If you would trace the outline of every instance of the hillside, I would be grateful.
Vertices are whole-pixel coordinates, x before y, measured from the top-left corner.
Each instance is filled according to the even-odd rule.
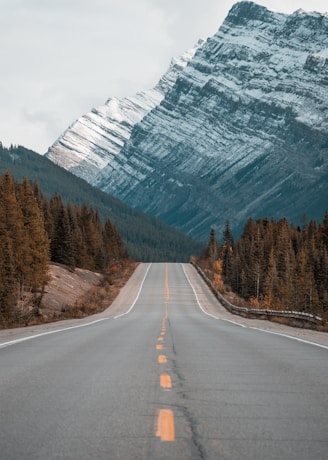
[[[197,239],[205,239],[212,225],[221,233],[227,217],[238,234],[249,217],[258,218],[266,216],[277,219],[284,217],[298,225],[303,215],[320,221],[328,206],[328,121],[328,16],[317,13],[296,12],[290,15],[275,13],[252,2],[241,2],[234,5],[220,29],[196,53],[160,104],[135,125],[129,140],[118,155],[99,174],[94,184],[103,190],[148,213],[155,215]]]
[[[119,98],[113,97],[109,98],[105,104],[95,108],[89,113],[81,117],[70,126],[49,149],[46,155],[53,162],[91,183],[97,175],[120,151],[125,142],[129,139],[133,126],[162,101],[166,92],[173,86],[180,72],[189,62],[203,41],[199,41],[196,46],[177,58],[173,59],[167,71],[155,87],[149,90],[139,92],[135,96]]]
[[[179,68],[174,84],[167,87],[160,103],[135,123],[128,139],[108,158],[108,162],[90,182],[102,190],[147,213],[156,216],[194,238],[205,241],[212,226],[221,234],[227,218],[236,234],[240,233],[248,217],[259,218],[267,217],[278,219],[285,216],[289,221],[299,224],[303,216],[318,220],[324,215],[328,201],[328,125],[327,121],[328,101],[328,15],[299,10],[290,15],[274,12],[253,2],[243,1],[234,5],[216,34],[201,45],[186,66]],[[74,140],[74,152],[83,147],[84,156],[90,160],[101,144],[93,137],[97,145],[91,150],[75,135]],[[123,118],[113,131],[106,129],[106,136],[114,136],[126,124]],[[60,162],[66,168],[72,167],[63,153]],[[65,134],[65,139],[74,139],[69,129]],[[92,126],[95,133],[102,125]],[[56,162],[62,154],[57,150]]]
[[[16,180],[20,181],[26,176],[32,181],[37,180],[43,193],[49,198],[57,192],[62,196],[64,202],[80,205],[84,203],[93,208],[98,210],[102,220],[110,219],[116,226],[125,241],[130,257],[138,261],[187,261],[191,254],[198,254],[203,246],[199,243],[188,239],[185,235],[163,223],[159,220],[129,207],[119,200],[93,187],[86,182],[51,162],[50,160],[32,151],[20,146],[7,149],[0,144],[0,173],[9,170]]]

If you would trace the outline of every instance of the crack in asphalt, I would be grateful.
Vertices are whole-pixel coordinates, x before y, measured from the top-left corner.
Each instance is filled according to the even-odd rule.
[[[197,425],[198,425],[197,421],[186,404],[181,403],[176,406],[180,411],[183,415],[187,422],[191,433],[191,440],[194,447],[196,451],[196,457],[193,456],[192,458],[196,458],[202,460],[206,460],[206,453],[203,445],[201,441],[201,438],[198,432]],[[177,394],[181,397],[184,402],[190,400],[189,396],[185,388],[186,379],[184,378],[179,369],[176,359],[172,359],[171,366],[171,371],[176,377],[174,386],[177,390]],[[172,347],[174,355],[177,356],[173,341],[172,342]]]

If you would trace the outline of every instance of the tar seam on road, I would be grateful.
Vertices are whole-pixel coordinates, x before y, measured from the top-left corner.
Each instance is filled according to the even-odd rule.
[[[161,441],[167,441],[171,442],[175,441],[175,436],[174,413],[171,409],[160,409],[158,412],[157,425],[156,436],[160,438]],[[168,305],[170,297],[169,285],[168,278],[168,267],[165,263],[165,288],[166,292],[165,301],[165,311],[164,315],[162,319],[162,330],[161,335],[157,340],[163,342],[166,330],[166,322],[168,318]],[[170,391],[172,387],[172,383],[171,376],[165,372],[160,375],[160,386],[166,391]],[[158,355],[158,363],[162,364],[167,362],[167,357],[164,355]],[[163,344],[157,344],[156,347],[157,350],[163,350]]]

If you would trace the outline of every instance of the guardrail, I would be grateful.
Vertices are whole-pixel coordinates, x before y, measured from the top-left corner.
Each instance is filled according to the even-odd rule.
[[[223,306],[230,312],[237,315],[250,318],[266,319],[273,320],[276,318],[285,318],[290,320],[293,325],[305,327],[307,324],[311,326],[316,325],[323,320],[319,315],[315,315],[303,312],[287,310],[273,310],[239,307],[231,303],[214,287],[212,282],[195,262],[191,261],[191,263],[202,277],[206,283]]]

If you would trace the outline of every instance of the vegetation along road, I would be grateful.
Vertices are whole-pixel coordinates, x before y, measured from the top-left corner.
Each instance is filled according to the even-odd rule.
[[[235,317],[224,311],[193,268],[187,264],[141,264],[110,308],[102,314],[80,320],[0,332],[0,457],[7,460],[16,459],[126,459],[233,459],[237,460],[272,459],[327,459],[328,445],[328,347],[327,334],[298,330],[275,324]]]

